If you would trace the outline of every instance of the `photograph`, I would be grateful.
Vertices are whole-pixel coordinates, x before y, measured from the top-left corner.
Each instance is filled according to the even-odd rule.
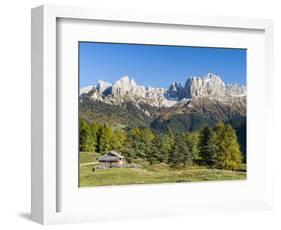
[[[79,187],[125,185],[172,183],[204,182],[238,180],[247,180],[247,49],[226,47],[211,47],[168,45],[112,43],[85,41],[79,41],[78,46],[78,70],[79,124],[79,144],[78,155]]]

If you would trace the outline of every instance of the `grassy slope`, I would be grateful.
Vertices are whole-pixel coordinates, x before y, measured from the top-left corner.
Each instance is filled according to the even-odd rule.
[[[80,155],[80,164],[92,162],[98,161],[97,160],[100,155],[100,154],[92,152],[81,152]]]
[[[207,181],[230,180],[237,180],[246,179],[246,172],[239,172],[223,170],[212,169],[208,169],[203,167],[192,167],[184,169],[171,169],[170,167],[163,165],[154,165],[156,166],[140,169],[133,169],[127,168],[102,170],[93,172],[93,165],[86,166],[80,166],[80,186],[93,186],[114,185],[137,184],[169,183],[178,182],[186,182]],[[82,152],[81,157],[85,154]],[[92,159],[89,159],[90,162]]]

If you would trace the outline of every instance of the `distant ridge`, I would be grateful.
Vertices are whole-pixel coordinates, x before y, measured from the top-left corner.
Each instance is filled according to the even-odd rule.
[[[164,107],[170,107],[175,105],[182,100],[188,100],[197,97],[206,97],[224,100],[228,99],[230,97],[241,97],[246,96],[247,91],[246,86],[235,84],[225,84],[220,77],[212,73],[208,73],[206,76],[200,77],[197,76],[188,78],[184,85],[177,82],[173,82],[168,89],[146,86],[138,85],[135,80],[125,76],[113,83],[111,83],[99,80],[97,85],[88,86],[80,89],[80,96],[88,96],[95,100],[100,100],[106,103],[114,104],[114,97],[117,105],[122,97],[130,98],[134,101],[138,101],[145,102],[153,106]],[[110,98],[110,100],[106,98]]]

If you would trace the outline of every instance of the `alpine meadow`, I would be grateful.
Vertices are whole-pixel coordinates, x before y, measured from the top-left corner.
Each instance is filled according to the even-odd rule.
[[[87,186],[98,186],[143,184],[193,182],[235,180],[245,180],[247,175],[247,145],[246,132],[247,126],[246,49],[240,49],[130,44],[87,42],[79,42],[79,167],[80,187]]]

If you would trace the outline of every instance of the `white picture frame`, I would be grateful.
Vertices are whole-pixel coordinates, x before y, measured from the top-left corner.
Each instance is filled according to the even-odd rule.
[[[275,103],[272,90],[274,82],[273,67],[273,24],[272,20],[206,16],[179,15],[124,11],[103,10],[87,8],[45,5],[32,9],[32,166],[31,211],[33,220],[42,224],[50,224],[117,219],[159,217],[200,213],[254,210],[264,210],[272,207],[272,187],[273,183],[271,162],[272,158],[269,134],[273,127],[271,118]],[[75,173],[72,184],[66,184],[63,179],[67,168],[72,169],[76,162],[71,162],[62,155],[57,154],[60,150],[59,136],[60,129],[60,111],[58,99],[75,86],[70,84],[62,89],[57,76],[59,74],[58,65],[62,64],[58,57],[58,42],[62,20],[67,20],[71,23],[81,20],[86,21],[93,21],[111,24],[114,28],[115,22],[128,23],[132,27],[135,23],[164,28],[179,28],[183,30],[187,27],[198,28],[202,31],[212,29],[223,31],[239,30],[242,34],[254,31],[260,34],[256,46],[262,45],[257,55],[258,73],[252,71],[254,65],[250,64],[249,68],[250,74],[258,76],[258,80],[251,78],[249,102],[251,107],[252,114],[259,111],[254,102],[254,96],[261,99],[263,104],[267,108],[256,118],[250,116],[249,128],[250,134],[246,137],[266,153],[265,157],[257,156],[256,160],[263,168],[263,174],[262,179],[257,178],[257,174],[253,173],[248,182],[225,182],[216,184],[208,183],[203,184],[197,183],[189,187],[185,184],[174,185],[170,184],[156,185],[120,186],[91,190],[87,189],[68,191],[77,183]],[[161,193],[163,197],[168,194],[183,199],[183,192],[197,195],[200,190],[208,190],[210,194],[215,194],[217,190],[223,191],[225,187],[234,191],[245,189],[245,197],[239,196],[231,199],[223,196],[203,199],[201,203],[196,199],[180,203],[176,199],[167,201],[165,205],[160,205]],[[90,201],[88,206],[83,197],[87,197],[91,194],[95,194],[100,197],[112,194],[117,193],[122,197],[128,197],[127,204],[119,208],[105,209],[93,206]],[[259,119],[265,119],[264,134],[259,136],[252,131]],[[234,43],[225,43],[224,46],[247,47],[250,42],[243,43],[238,37],[233,36]],[[129,205],[132,194],[144,193],[135,209]],[[144,205],[145,196],[159,196],[159,201],[148,200],[150,205]],[[81,33],[88,37],[87,27],[83,32],[81,27]],[[258,143],[261,137],[266,139],[264,143]],[[68,107],[69,111],[75,112],[75,107]],[[222,38],[217,37],[216,43],[222,42]],[[253,191],[257,188],[262,188],[253,195]],[[113,33],[110,41],[117,39]],[[258,166],[251,166],[255,173]],[[149,43],[149,40],[142,39],[143,43]],[[65,31],[71,34],[75,37],[73,32]],[[202,44],[208,45],[203,39]],[[78,22],[76,29],[81,26]],[[70,78],[70,83],[75,78]],[[76,73],[70,73],[73,77]],[[211,46],[216,45],[215,41]],[[60,168],[63,163],[63,170]],[[61,205],[67,202],[68,205]],[[252,195],[252,199],[248,198]]]

